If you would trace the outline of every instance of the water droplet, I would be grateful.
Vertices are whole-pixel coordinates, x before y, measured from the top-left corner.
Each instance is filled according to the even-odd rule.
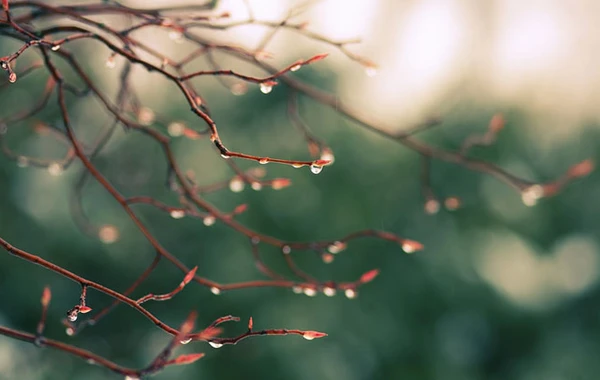
[[[304,166],[303,164],[292,164],[292,167],[298,169],[296,168],[300,168]]]
[[[435,214],[439,211],[440,207],[440,202],[435,199],[430,199],[425,202],[424,208],[426,213],[431,215]]]
[[[322,171],[323,167],[324,166],[313,164],[311,164],[310,169],[313,174],[318,174]]]
[[[125,380],[139,380],[139,377],[131,376],[127,375],[129,376],[125,376]]]
[[[213,348],[217,349],[222,347],[223,345],[223,344],[215,342],[209,342],[209,343]]]
[[[298,71],[301,67],[301,65],[299,64],[297,65],[295,65],[290,68],[290,71],[294,72]]]
[[[222,153],[220,154],[223,159],[229,159],[231,156],[230,155],[225,153]]]
[[[315,339],[314,335],[306,333],[304,334],[303,335],[304,339],[309,340],[309,341]]]
[[[183,35],[180,31],[174,30],[173,30],[169,32],[169,38],[173,41],[177,43],[182,43],[183,41]]]
[[[60,175],[63,171],[63,166],[58,163],[53,163],[49,165],[47,169],[51,176],[56,176]]]
[[[235,177],[233,178],[232,178],[229,184],[229,187],[231,191],[237,193],[243,191],[245,187],[245,184],[243,180],[239,177]]]
[[[184,210],[173,210],[170,212],[170,216],[174,219],[179,219],[183,218],[186,214]]]
[[[263,178],[266,174],[266,169],[262,167],[254,167],[250,169],[249,169],[247,173],[251,176],[259,178]]]
[[[369,66],[365,68],[365,72],[368,77],[372,77],[376,76],[378,72],[376,67],[372,66]]]
[[[259,160],[259,164],[264,165],[268,163],[269,163],[269,159],[267,158],[262,158]]]
[[[334,255],[333,255],[329,253],[324,253],[323,252],[322,257],[323,262],[328,264],[333,262],[334,260]]]
[[[282,248],[282,249],[283,254],[287,254],[286,255],[291,253],[291,247],[288,245],[284,245]]]
[[[93,359],[90,358],[86,360],[87,364],[94,365],[96,364],[96,361]]]
[[[58,51],[61,47],[61,45],[55,45],[51,47],[51,50],[54,51]]]
[[[168,125],[167,130],[168,130],[168,134],[173,137],[178,137],[184,134],[185,128],[186,130],[186,126],[184,123],[178,122],[173,122]]]
[[[215,287],[211,287],[210,290],[214,295],[220,295],[221,291],[219,288]]]
[[[29,165],[29,161],[27,157],[23,156],[18,156],[16,162],[17,166],[23,168],[28,166]]]
[[[253,236],[251,240],[252,244],[254,244],[255,245],[260,243],[260,238],[257,236]]]
[[[115,57],[116,56],[112,55],[106,60],[105,65],[107,68],[112,69],[116,67],[116,64]]]
[[[76,321],[78,317],[77,313],[72,313],[67,316],[67,319],[72,322],[75,322]]]
[[[324,149],[323,149],[321,153],[320,160],[323,160],[330,161],[330,165],[331,164],[335,161],[335,157],[333,153],[330,149],[326,148]]]
[[[115,226],[111,225],[104,225],[100,227],[98,232],[98,236],[101,242],[105,244],[109,244],[113,243],[117,241],[119,237],[119,232],[117,228]]]
[[[323,289],[323,293],[327,296],[330,297],[335,296],[336,292],[336,289],[331,287],[326,287]]]
[[[294,286],[293,285],[292,290],[295,294],[299,294],[303,293],[303,288],[299,286]]]
[[[346,289],[345,292],[345,296],[349,299],[353,299],[357,297],[357,292],[353,289]]]
[[[460,206],[460,200],[458,197],[452,196],[454,197],[449,197],[445,199],[444,204],[447,210],[452,211],[453,211],[457,210]]]
[[[260,191],[262,188],[262,184],[259,182],[256,181],[251,183],[251,188],[256,191]]]
[[[208,227],[214,225],[216,221],[216,219],[214,216],[210,215],[203,218],[203,224]]]
[[[12,71],[9,75],[8,79],[10,83],[15,83],[17,79],[17,74],[13,72]]]
[[[332,244],[328,246],[328,251],[333,254],[336,254],[342,251],[346,248],[347,244],[343,242],[339,241],[337,241]]]
[[[303,289],[304,294],[310,297],[312,297],[316,295],[317,293],[317,291],[313,288],[308,287]]]
[[[180,343],[185,345],[186,344],[190,343],[192,340],[192,338],[188,338],[188,339],[181,340]]]
[[[138,112],[138,121],[141,125],[148,126],[152,124],[154,122],[155,118],[155,114],[153,110],[147,107],[141,107]]]
[[[273,87],[274,86],[263,83],[261,83],[260,86],[260,91],[264,94],[268,94],[272,92]]]
[[[409,243],[403,243],[401,247],[404,252],[410,254],[410,253],[414,253],[416,251],[415,246]]]
[[[522,191],[522,200],[525,205],[530,207],[536,205],[538,200],[544,196],[544,190],[542,186],[537,184],[529,187]]]
[[[75,332],[73,328],[71,327],[67,327],[65,331],[66,335],[71,336],[73,336]]]
[[[233,95],[238,96],[240,96],[246,94],[248,89],[246,84],[244,83],[237,83],[232,86],[231,87],[230,89]]]

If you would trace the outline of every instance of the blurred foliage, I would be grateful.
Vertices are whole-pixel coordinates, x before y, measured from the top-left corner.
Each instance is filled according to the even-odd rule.
[[[193,365],[169,368],[155,379],[482,379],[593,379],[600,370],[595,354],[600,350],[598,264],[600,202],[596,201],[600,180],[597,173],[566,188],[562,193],[529,209],[521,203],[520,195],[491,178],[449,164],[432,163],[432,185],[441,197],[456,195],[464,201],[460,210],[430,216],[423,213],[419,156],[400,146],[365,131],[326,108],[304,99],[300,111],[315,133],[331,145],[337,161],[318,175],[284,166],[266,165],[269,177],[291,177],[294,186],[280,191],[246,189],[240,194],[224,190],[206,197],[224,210],[248,202],[249,210],[238,218],[253,229],[289,240],[333,239],[353,230],[372,228],[388,230],[422,242],[427,249],[416,255],[404,255],[396,245],[369,239],[354,242],[329,265],[309,253],[295,253],[299,265],[321,279],[352,280],[371,268],[383,269],[375,282],[362,288],[357,299],[298,296],[288,289],[248,289],[215,295],[194,283],[167,303],[148,303],[148,309],[170,324],[178,325],[191,309],[199,311],[199,326],[227,314],[254,318],[255,328],[283,327],[327,331],[329,338],[308,342],[295,336],[256,338],[216,350],[207,344],[195,343],[180,347],[179,352],[207,352],[206,357]],[[120,240],[108,246],[80,232],[69,212],[68,202],[82,167],[78,162],[57,178],[42,169],[22,168],[0,155],[0,235],[10,243],[116,290],[124,290],[152,260],[155,253],[118,204],[92,179],[84,189],[84,209],[95,224],[113,223],[120,229]],[[0,324],[33,332],[40,313],[39,299],[44,285],[50,285],[53,294],[46,335],[88,349],[123,365],[144,367],[170,339],[135,311],[121,305],[100,323],[74,337],[68,337],[59,321],[78,299],[79,286],[52,273],[4,253],[0,255]],[[224,141],[233,149],[272,157],[308,158],[305,143],[286,117],[286,88],[279,86],[266,96],[254,88],[241,98],[216,88],[208,100]],[[207,227],[192,218],[175,219],[146,205],[134,206],[160,242],[189,266],[199,265],[198,273],[217,281],[230,282],[259,278],[246,239],[221,225]],[[538,147],[521,109],[504,110],[508,125],[493,147],[474,150],[474,154],[532,179],[556,178],[572,163],[599,153],[598,127],[594,124],[571,135],[553,150]],[[165,188],[166,165],[159,146],[141,134],[119,131],[95,163],[125,195],[148,195],[173,203],[178,199]],[[111,379],[114,375],[63,353],[0,337],[0,379]],[[579,252],[586,248],[596,258],[584,263],[595,267],[588,284],[573,291],[546,289],[550,296],[526,283],[560,251]],[[466,99],[445,117],[442,125],[420,135],[428,143],[456,149],[467,135],[483,132],[496,106]],[[181,138],[173,142],[182,168],[194,170],[199,182],[208,184],[232,175],[207,140],[191,141]],[[524,271],[520,261],[500,268],[508,288],[488,278],[482,260],[492,254],[531,260],[531,256],[511,256],[513,250],[523,250],[524,245],[541,264]],[[107,125],[89,99],[69,99],[77,129],[85,138]],[[135,295],[168,292],[181,280],[181,273],[164,261]],[[161,104],[153,107],[164,117],[198,124],[172,89],[162,89]],[[43,136],[20,131],[10,135],[11,147],[20,152],[50,153]],[[42,79],[40,75],[3,94],[2,101],[15,105],[33,101]],[[324,74],[305,69],[295,75],[334,89],[335,83],[324,83]],[[97,311],[112,300],[91,290],[87,302]],[[283,270],[284,266],[275,249],[263,248],[266,261]],[[245,322],[225,326],[227,336],[245,331]],[[43,116],[47,123],[57,122],[57,115],[50,109]],[[570,270],[568,261],[558,272]]]

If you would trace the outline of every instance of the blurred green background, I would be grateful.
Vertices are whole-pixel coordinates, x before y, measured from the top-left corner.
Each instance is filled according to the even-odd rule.
[[[595,379],[600,367],[595,353],[600,349],[599,278],[600,176],[596,173],[567,187],[556,197],[541,200],[535,207],[524,206],[518,193],[489,177],[437,161],[432,163],[431,182],[438,197],[459,196],[462,208],[431,215],[424,213],[420,179],[421,163],[417,154],[362,129],[328,108],[301,97],[300,112],[315,134],[330,145],[337,161],[318,175],[284,166],[267,165],[267,178],[290,177],[294,186],[278,191],[268,188],[232,193],[228,188],[205,197],[224,211],[246,202],[250,208],[237,219],[254,230],[292,241],[334,240],[352,231],[371,228],[386,230],[424,243],[424,251],[406,256],[397,245],[372,239],[355,240],[329,265],[310,252],[291,252],[298,265],[321,280],[352,281],[371,268],[381,268],[380,277],[360,289],[358,298],[295,295],[290,289],[245,289],[216,295],[194,283],[168,302],[146,303],[148,309],[170,325],[179,325],[191,310],[198,310],[200,327],[227,313],[242,317],[242,322],[225,325],[225,336],[243,334],[248,317],[253,316],[255,328],[291,328],[326,331],[329,337],[309,342],[297,336],[254,338],[218,349],[196,342],[179,348],[177,352],[206,352],[206,357],[193,365],[170,367],[154,379],[545,379]],[[369,104],[383,104],[389,112],[372,116],[402,131],[421,115],[441,114],[444,123],[419,135],[426,143],[456,150],[467,136],[484,133],[491,116],[502,111],[507,123],[493,147],[473,149],[473,156],[493,162],[526,179],[543,181],[557,178],[575,163],[589,157],[598,161],[598,116],[582,104],[574,115],[556,105],[574,93],[567,76],[555,78],[557,86],[512,73],[512,83],[530,83],[525,94],[518,84],[497,91],[483,78],[461,66],[442,80],[432,74],[430,97],[419,93],[411,116],[393,112],[411,108],[409,99],[398,99],[398,110],[392,109],[393,91],[382,97],[377,84],[392,82],[399,86],[410,71],[397,71],[383,60],[387,49],[372,43],[380,24],[400,19],[411,26],[410,12],[418,12],[419,1],[397,8],[394,2],[377,1],[364,47],[382,66],[376,78],[367,78],[362,69],[327,46],[306,44],[306,52],[283,51],[277,66],[324,51],[332,52],[331,62],[303,68],[292,75],[350,100],[362,113],[369,114]],[[82,233],[69,211],[69,200],[83,167],[77,161],[58,177],[41,168],[22,167],[0,155],[0,235],[11,244],[121,292],[151,263],[155,252],[115,201],[92,179],[83,190],[83,207],[93,225],[116,225],[120,238],[110,245]],[[170,337],[132,309],[121,305],[95,326],[69,338],[60,321],[79,298],[79,286],[42,268],[2,253],[0,262],[0,324],[33,332],[40,315],[39,296],[47,284],[53,292],[45,336],[83,347],[125,366],[144,367],[167,345]],[[263,156],[309,159],[305,142],[286,116],[287,88],[279,84],[267,96],[251,85],[247,94],[235,97],[212,78],[198,81],[228,148]],[[199,265],[198,274],[223,283],[260,279],[246,238],[218,223],[210,228],[194,218],[175,219],[151,206],[137,205],[133,208],[159,241],[189,267]],[[161,147],[141,134],[119,130],[94,162],[125,196],[148,195],[175,205],[178,197],[165,187],[166,165]],[[0,379],[110,379],[118,376],[63,353],[0,337]],[[142,100],[161,120],[186,122],[191,127],[203,125],[190,113],[178,90],[158,76],[139,69],[135,74]],[[208,141],[177,138],[172,143],[182,168],[193,171],[200,185],[226,180],[233,175]],[[46,134],[35,133],[30,127],[40,120],[50,125],[60,122],[54,106],[10,130],[4,140],[18,153],[58,160],[65,148]],[[82,141],[92,141],[110,121],[93,98],[69,98],[74,126]],[[0,118],[36,99],[47,76],[39,72],[0,91]],[[69,46],[85,58],[85,66],[113,97],[122,60],[112,72],[103,66],[108,53],[97,44],[77,42]],[[181,273],[164,261],[134,295],[169,292],[182,279]],[[284,271],[285,266],[277,249],[260,245],[267,262]],[[111,299],[91,290],[87,302],[95,311],[110,303]],[[2,56],[20,45],[6,39],[0,41]],[[220,56],[224,65],[245,68]],[[256,167],[252,162],[238,162],[244,168]],[[293,37],[282,35],[278,47]],[[471,57],[487,54],[475,49]],[[495,8],[483,7],[489,17]],[[442,26],[433,31],[447,35]]]

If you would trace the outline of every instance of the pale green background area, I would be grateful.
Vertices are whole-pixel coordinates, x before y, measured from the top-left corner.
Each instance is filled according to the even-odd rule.
[[[596,173],[530,208],[523,205],[520,195],[489,177],[436,161],[432,167],[432,184],[439,197],[457,195],[464,201],[461,210],[425,215],[419,186],[420,164],[418,155],[361,129],[328,109],[304,100],[300,111],[315,133],[331,145],[337,161],[318,175],[284,166],[266,165],[269,178],[290,177],[294,186],[280,191],[245,189],[241,194],[223,190],[206,198],[225,210],[246,202],[250,208],[238,219],[255,230],[289,240],[335,239],[357,229],[374,228],[391,231],[423,243],[426,250],[414,255],[403,254],[397,245],[370,239],[355,241],[329,265],[311,252],[291,252],[299,265],[320,279],[352,280],[373,267],[382,269],[376,281],[361,288],[358,298],[295,295],[288,289],[248,289],[216,295],[193,283],[169,302],[147,304],[148,309],[171,325],[178,325],[191,310],[198,310],[200,326],[228,313],[239,316],[243,322],[226,325],[225,335],[242,334],[251,315],[256,329],[285,327],[328,332],[329,337],[309,342],[299,337],[258,337],[216,350],[204,343],[190,343],[176,352],[206,352],[206,357],[193,365],[169,368],[154,379],[516,379],[593,379],[600,369],[595,354],[599,349],[599,253],[600,204],[597,200],[600,178]],[[94,223],[117,225],[122,238],[108,246],[80,232],[69,213],[68,200],[82,166],[78,162],[57,178],[40,169],[19,167],[0,155],[0,235],[10,243],[114,289],[124,290],[152,260],[155,252],[111,197],[92,180],[85,189],[84,206]],[[91,350],[125,366],[144,367],[168,343],[169,337],[132,309],[121,306],[96,326],[75,337],[67,337],[59,321],[79,297],[77,284],[2,252],[0,259],[0,324],[33,332],[40,313],[39,297],[45,284],[51,287],[53,296],[45,335]],[[572,164],[588,157],[598,159],[598,124],[583,118],[576,129],[564,132],[558,144],[540,144],[540,130],[532,127],[527,104],[508,107],[502,101],[479,98],[466,93],[440,100],[440,109],[450,108],[442,125],[422,134],[424,141],[453,150],[471,133],[483,133],[492,114],[503,110],[508,124],[493,147],[474,150],[474,154],[530,179],[547,180],[561,175]],[[308,158],[304,142],[285,116],[286,87],[278,86],[267,96],[251,85],[247,95],[235,97],[209,80],[211,110],[226,144],[232,149],[269,156]],[[190,217],[176,220],[151,207],[139,205],[134,208],[162,244],[189,266],[198,265],[199,274],[224,283],[261,278],[254,265],[247,240],[222,225],[207,227]],[[124,195],[151,195],[175,205],[177,198],[164,187],[166,168],[160,147],[142,135],[119,131],[95,163]],[[0,379],[109,379],[120,377],[63,353],[0,337]],[[209,184],[232,175],[207,140],[189,141],[179,138],[172,141],[182,168],[194,170],[200,183]],[[153,86],[144,99],[163,119],[198,123],[173,87],[140,70],[142,79]],[[75,128],[83,139],[92,139],[108,120],[92,100],[70,99]],[[22,127],[9,134],[12,148],[25,153],[58,158],[60,147]],[[45,77],[38,74],[1,93],[2,114],[33,100]],[[346,64],[305,68],[294,74],[324,89],[334,89],[342,81],[334,74],[355,70]],[[164,261],[136,295],[168,292],[181,281],[182,274]],[[266,260],[281,270],[286,269],[278,251],[261,245]],[[112,300],[91,290],[87,302],[97,311]],[[104,58],[88,62],[91,71],[105,78]],[[52,109],[43,114],[45,122],[58,123],[58,115]],[[547,127],[561,131],[558,119]]]

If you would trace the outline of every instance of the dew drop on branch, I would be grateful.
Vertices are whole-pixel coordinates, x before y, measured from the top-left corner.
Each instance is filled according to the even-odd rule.
[[[538,200],[544,196],[544,190],[542,186],[537,184],[529,187],[523,190],[521,195],[522,197],[522,201],[525,205],[530,207],[536,205]]]
[[[173,30],[169,32],[169,38],[173,41],[177,43],[182,43],[183,41],[183,35],[180,31],[174,30]]]
[[[167,130],[169,135],[173,137],[178,137],[183,135],[186,128],[185,124],[180,122],[173,122],[168,125]]]
[[[213,293],[215,295],[219,295],[221,294],[221,290],[219,288],[215,287],[211,287],[210,289],[211,293]]]
[[[376,67],[371,65],[370,65],[365,68],[365,72],[368,77],[373,77],[377,75],[378,71]]]
[[[174,219],[180,219],[184,217],[185,215],[185,211],[181,210],[173,210],[170,212],[170,216]]]
[[[333,254],[336,254],[343,251],[345,249],[346,249],[347,244],[343,242],[339,241],[337,241],[332,244],[328,246],[328,251]]]
[[[214,225],[216,221],[216,219],[214,216],[210,215],[209,215],[203,218],[203,224],[208,227]]]
[[[55,45],[51,47],[51,50],[54,51],[58,51],[61,47],[61,45]]]
[[[356,290],[352,289],[346,289],[345,292],[345,296],[349,299],[353,299],[357,297],[357,293]]]
[[[329,164],[333,164],[334,160],[335,162],[335,157],[333,153],[330,149],[326,148],[324,150],[323,148],[320,158],[320,160],[329,161]]]
[[[57,176],[63,173],[63,166],[58,163],[53,163],[49,165],[47,171],[48,169],[49,174],[53,176]]]
[[[21,168],[27,167],[29,165],[29,161],[27,157],[23,156],[18,156],[16,162],[17,166]]]
[[[310,341],[311,340],[315,339],[314,335],[306,333],[304,335],[303,333],[303,338]]]
[[[256,181],[251,183],[251,188],[256,191],[260,191],[262,188],[262,184],[259,182]]]
[[[243,180],[239,177],[235,177],[231,179],[229,183],[229,187],[232,192],[238,193],[244,190],[245,186],[245,184]]]
[[[244,83],[237,83],[233,85],[232,85],[230,89],[231,93],[236,96],[240,96],[246,94],[248,89],[247,85]]]
[[[117,228],[115,226],[106,224],[100,227],[98,231],[98,236],[101,242],[105,244],[109,244],[113,243],[117,241],[119,237],[119,232]]]
[[[292,290],[295,294],[299,294],[303,293],[303,288],[299,286],[294,286],[293,285]]]
[[[71,327],[67,327],[65,331],[66,335],[71,336],[73,336],[75,332],[73,328]]]
[[[215,342],[209,342],[209,345],[214,348],[217,349],[222,347],[223,345],[223,344]]]
[[[318,174],[322,171],[323,167],[324,166],[313,164],[311,164],[310,169],[313,174]]]
[[[290,71],[295,72],[299,70],[300,70],[301,66],[300,64],[296,65],[295,65],[290,68]]]
[[[401,245],[403,251],[408,254],[413,253],[417,250],[416,249],[414,245],[410,243],[403,243],[402,246]]]
[[[427,214],[432,215],[438,213],[440,208],[440,202],[435,199],[430,199],[425,202],[424,209]]]
[[[268,94],[272,92],[273,86],[265,83],[261,83],[260,86],[260,91],[264,94]]]
[[[327,296],[330,297],[335,296],[336,292],[336,289],[332,287],[326,287],[323,289],[323,293]]]
[[[15,72],[11,72],[9,75],[8,79],[10,83],[15,83],[17,79],[17,74]]]
[[[148,126],[152,124],[153,123],[155,119],[155,115],[154,111],[150,108],[146,107],[141,107],[138,112],[138,121],[141,125]]]
[[[304,166],[303,164],[292,164],[292,167],[298,169],[296,168],[300,168]]]
[[[291,247],[288,245],[284,245],[282,248],[282,253],[287,255],[291,253]]]
[[[316,296],[317,292],[314,288],[313,288],[308,287],[303,289],[304,294],[310,297],[312,297]]]
[[[188,338],[188,339],[181,340],[180,343],[185,345],[186,344],[190,343],[192,340],[192,338]]]
[[[115,55],[110,55],[107,60],[106,59],[105,65],[107,68],[112,69],[116,67]]]
[[[259,160],[259,164],[264,165],[268,163],[269,163],[269,159],[267,158],[262,158]]]

